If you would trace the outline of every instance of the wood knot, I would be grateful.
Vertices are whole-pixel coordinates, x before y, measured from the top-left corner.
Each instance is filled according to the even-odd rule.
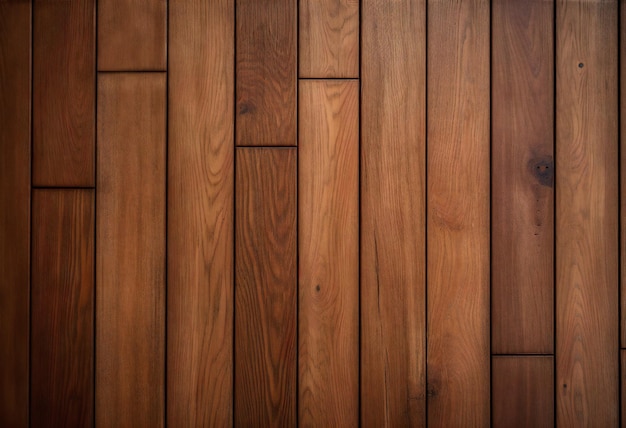
[[[245,104],[241,104],[239,108],[239,114],[242,115],[250,113],[253,113],[255,110],[254,106],[249,104],[243,103]]]
[[[549,187],[553,187],[554,179],[554,162],[552,156],[541,156],[543,157],[534,158],[529,160],[528,165],[529,173],[534,176],[541,185]]]

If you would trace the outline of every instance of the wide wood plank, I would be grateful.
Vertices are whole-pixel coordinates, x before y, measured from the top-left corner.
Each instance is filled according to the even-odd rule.
[[[557,300],[556,352],[557,388],[557,421],[559,427],[598,426],[618,426],[618,366],[617,349],[619,344],[618,327],[618,184],[617,13],[617,1],[570,1],[558,0],[557,5],[557,125],[556,160],[558,165],[556,178]]]
[[[234,1],[224,0],[207,2],[203,0],[171,0],[169,6],[171,63],[169,72],[168,211],[168,269],[167,412],[168,426],[214,426],[224,427],[232,425],[233,291],[234,202],[233,198],[234,164],[233,106],[234,74],[233,68],[234,44]]]
[[[364,426],[423,426],[425,422],[426,387],[425,382],[425,113],[426,0],[404,0],[391,2],[384,0],[362,0],[362,80],[361,223],[361,421]]]
[[[167,0],[98,0],[98,70],[105,71],[134,70],[146,70],[164,71],[167,67]]]
[[[490,274],[489,239],[489,185],[490,153],[489,122],[489,4],[488,0],[447,1],[431,0],[428,6],[428,206],[428,290],[428,426],[488,426],[490,413],[489,278]]]
[[[299,69],[300,77],[331,78],[355,78],[359,76],[359,0],[301,0],[299,8]]]
[[[158,427],[164,425],[165,252],[166,108],[166,79],[163,73],[117,73],[99,75],[98,88],[97,248],[96,349],[96,423],[100,426],[145,426]]]
[[[34,8],[33,79],[33,184],[41,186],[94,186],[95,105],[95,0],[38,0]]]
[[[36,190],[33,194],[32,264],[31,369],[31,425],[35,427],[64,426],[90,426],[93,420],[94,318],[94,190]]]
[[[236,0],[237,21],[236,80],[236,144],[246,146],[296,146],[296,116],[297,32],[297,0]]]
[[[236,215],[235,362],[235,411],[234,422],[236,426],[296,426],[296,302],[297,295],[296,186],[296,149],[252,148],[236,150]]]
[[[515,357],[504,356],[492,358],[493,380],[492,393],[493,397],[492,406],[493,428],[521,428],[525,427],[542,428],[554,427],[554,358],[550,356],[533,356]]]
[[[299,424],[305,426],[357,426],[359,421],[359,209],[359,83],[355,81],[316,81],[300,81],[299,94],[299,192],[298,196],[299,258]]]
[[[29,366],[29,310],[30,208],[30,110],[31,88],[30,69],[31,25],[31,3],[12,1],[0,3],[0,233],[0,362],[0,425],[19,428],[28,426]]]

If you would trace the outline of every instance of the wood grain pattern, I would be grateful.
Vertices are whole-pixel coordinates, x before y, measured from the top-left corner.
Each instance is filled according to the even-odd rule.
[[[305,426],[358,426],[359,416],[359,174],[359,83],[355,81],[317,81],[300,81],[299,92],[299,200],[299,363],[299,424]]]
[[[301,0],[299,8],[299,77],[332,78],[359,78],[359,0]]]
[[[492,402],[493,428],[521,428],[525,427],[544,428],[554,427],[554,358],[550,356],[535,356],[513,357],[504,356],[493,358],[492,363],[493,377]]]
[[[425,200],[425,113],[426,5],[424,0],[405,0],[390,2],[383,0],[362,0],[362,39],[361,172],[361,420],[364,426],[424,426],[425,422]]]
[[[35,427],[64,426],[90,426],[93,420],[94,368],[93,329],[94,323],[94,194],[92,190],[46,190],[33,191],[32,267],[31,376],[31,425]]]
[[[428,419],[429,426],[488,426],[490,413],[489,278],[489,202],[490,139],[489,134],[489,0],[451,1],[433,0],[428,5],[428,160],[428,265]]]
[[[558,1],[557,5],[557,140],[556,144],[557,164],[556,248],[557,260],[557,347],[556,352],[557,388],[557,422],[559,427],[598,426],[618,426],[618,359],[616,353],[619,345],[618,326],[618,208],[617,27],[617,2],[593,1]]]
[[[30,114],[31,85],[30,72],[31,34],[31,6],[29,2],[12,2],[0,2],[0,223],[0,362],[0,425],[19,428],[28,426],[29,366],[29,331],[30,201]]]
[[[621,300],[621,338],[620,340],[622,348],[626,348],[626,83],[626,6],[621,0],[620,9],[621,15],[620,28],[621,32],[620,36],[620,69],[619,73],[621,94],[620,92],[620,111],[621,115],[620,120],[620,170],[621,190],[620,200],[621,204],[620,209],[620,253],[621,257],[620,264],[621,270],[620,274]],[[626,389],[622,389],[622,397],[625,396]],[[623,416],[623,421],[626,422],[626,416]]]
[[[224,427],[232,425],[233,313],[234,180],[233,94],[234,88],[234,2],[227,0],[207,2],[203,0],[171,0],[169,5],[171,62],[169,71],[168,210],[168,266],[167,417],[169,426],[214,426]]]
[[[553,154],[554,100],[553,3],[549,1],[531,0],[515,2],[498,0],[493,3],[492,46],[492,246],[492,353],[553,353],[554,227],[554,165]]]
[[[165,254],[166,106],[166,79],[163,73],[117,73],[100,75],[98,81],[98,113],[97,244],[96,353],[96,424],[102,426],[159,427],[164,425]]]
[[[249,149],[245,148],[236,150],[236,229],[235,349],[235,426],[296,426],[296,300],[297,296],[296,183],[296,150],[269,148]]]
[[[95,0],[72,0],[66,1],[38,0],[34,8],[33,94],[33,184],[41,186],[94,186],[95,119]]]
[[[126,71],[131,70],[150,71],[164,71],[167,67],[167,0],[98,0],[98,70],[105,71]]]
[[[296,146],[296,124],[297,32],[297,0],[236,0],[237,43],[236,56],[236,89],[237,93],[236,106],[236,144],[246,146],[254,145],[263,146]]]

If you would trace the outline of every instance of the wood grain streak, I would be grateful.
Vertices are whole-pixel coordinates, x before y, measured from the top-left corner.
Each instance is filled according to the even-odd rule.
[[[620,229],[621,233],[620,242],[621,247],[620,252],[621,257],[620,264],[621,270],[620,274],[621,296],[621,347],[626,349],[626,5],[623,0],[620,0],[621,19],[620,24],[621,34],[619,35],[620,39],[620,69],[619,73],[621,94],[620,92],[620,110],[621,114],[620,129],[620,170],[621,190],[620,200],[621,204],[620,209]],[[622,395],[624,398],[626,390],[623,389]],[[626,416],[623,416],[623,421],[626,421]]]

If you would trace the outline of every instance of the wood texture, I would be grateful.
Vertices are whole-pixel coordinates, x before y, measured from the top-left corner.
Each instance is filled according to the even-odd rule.
[[[38,0],[34,8],[33,57],[33,184],[41,186],[94,186],[95,105],[95,0],[72,0],[66,1]]]
[[[406,0],[390,2],[382,0],[362,0],[362,39],[361,151],[361,420],[364,426],[423,426],[425,422],[425,113],[426,6],[424,0]]]
[[[167,0],[98,0],[98,70],[105,71],[125,71],[130,70],[151,71],[165,71],[167,67]]]
[[[621,320],[620,319],[621,327],[621,348],[626,348],[626,83],[626,6],[622,0],[620,0],[620,6],[621,18],[619,26],[621,31],[620,38],[620,69],[619,73],[620,85],[620,111],[621,115],[620,120],[620,181],[621,179],[620,196],[620,266],[621,270],[620,274]],[[626,390],[622,389],[622,397],[624,397]],[[626,423],[626,416],[622,416],[622,420]]]
[[[298,217],[299,237],[299,424],[305,426],[358,426],[359,418],[359,173],[359,83],[355,81],[315,81],[300,81],[299,92],[299,195],[299,213]]]
[[[118,73],[100,75],[98,82],[98,117],[97,244],[96,353],[96,424],[102,426],[144,426],[159,427],[164,425],[165,250],[166,110],[166,79],[163,73]]]
[[[31,23],[31,6],[29,2],[0,2],[0,227],[0,362],[0,425],[19,428],[28,426],[29,372],[29,320],[30,212],[30,112],[31,86],[30,71]]]
[[[620,426],[624,426],[624,422],[626,421],[626,394],[623,393],[626,391],[626,350],[621,349],[620,352],[621,374],[620,387],[622,391],[620,395],[621,397],[621,401],[620,405],[621,407],[621,411],[620,415],[621,417]]]
[[[485,426],[489,424],[490,405],[489,286],[489,200],[490,137],[489,132],[489,0],[476,0],[453,2],[436,0],[428,4],[428,160],[428,265],[428,355],[428,426]]]
[[[31,398],[30,411],[31,425],[35,427],[64,426],[91,426],[93,418],[94,318],[94,192],[90,190],[46,190],[33,191],[32,267],[31,366]]]
[[[233,364],[233,322],[234,170],[234,97],[234,3],[229,0],[207,2],[203,0],[171,0],[169,5],[171,66],[169,70],[168,211],[168,264],[167,417],[169,426],[232,426]]]
[[[236,97],[236,144],[246,146],[296,146],[296,123],[297,31],[297,0],[236,0],[237,43],[236,56]]]
[[[296,301],[297,297],[296,180],[296,150],[288,148],[280,149],[245,149],[236,150],[236,214],[235,364],[235,426],[296,426]]]
[[[359,78],[359,0],[301,0],[299,8],[299,77],[332,78]]]

